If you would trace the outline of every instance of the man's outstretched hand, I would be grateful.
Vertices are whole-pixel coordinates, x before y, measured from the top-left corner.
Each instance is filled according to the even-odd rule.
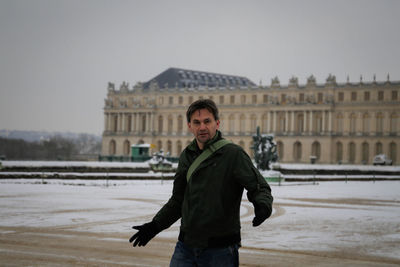
[[[142,225],[138,226],[134,226],[131,228],[138,230],[138,232],[133,235],[129,240],[130,243],[134,242],[133,243],[133,247],[139,246],[144,246],[155,236],[160,232],[157,227],[155,223],[152,221],[153,222],[146,223]]]
[[[257,204],[254,208],[255,217],[254,217],[252,222],[253,226],[254,227],[258,226],[264,222],[271,214],[271,210],[269,208],[261,206],[257,206]]]

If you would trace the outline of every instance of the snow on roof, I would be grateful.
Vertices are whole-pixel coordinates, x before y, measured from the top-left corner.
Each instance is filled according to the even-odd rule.
[[[150,148],[151,146],[151,144],[133,144],[135,145],[131,145],[131,147],[138,147],[141,148],[139,147],[146,148]]]

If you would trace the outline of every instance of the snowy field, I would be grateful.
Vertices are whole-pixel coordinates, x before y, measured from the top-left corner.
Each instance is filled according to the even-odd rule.
[[[91,162],[87,161],[0,161],[1,164],[5,167],[73,167],[102,168],[133,168],[148,167],[151,160],[146,162],[105,162],[95,161]],[[280,166],[284,169],[293,170],[337,170],[335,169],[348,170],[373,171],[376,170],[378,171],[383,170],[391,172],[395,172],[400,173],[400,166],[384,166],[362,165],[355,165],[319,164],[295,164],[273,163],[273,165]],[[173,167],[176,168],[178,163],[173,163]]]
[[[317,184],[302,184],[288,183],[281,186],[272,185],[272,192],[275,199],[273,216],[259,227],[252,228],[253,208],[244,195],[241,210],[242,234],[242,251],[259,248],[288,251],[332,252],[390,259],[400,264],[400,181],[382,181],[378,182],[321,182]],[[28,227],[70,229],[76,231],[100,233],[119,233],[127,236],[114,241],[125,243],[132,233],[131,226],[144,223],[150,220],[153,216],[168,199],[172,190],[172,181],[129,181],[48,180],[44,185],[40,179],[18,179],[0,181],[0,230],[0,236],[8,233],[7,227]],[[179,220],[169,229],[161,233],[158,237],[176,241],[179,230]]]

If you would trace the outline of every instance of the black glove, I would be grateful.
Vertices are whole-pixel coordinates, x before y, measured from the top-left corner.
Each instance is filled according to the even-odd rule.
[[[129,240],[130,243],[134,242],[133,243],[133,247],[139,246],[145,246],[151,239],[157,235],[160,231],[156,225],[154,221],[138,226],[134,226],[131,228],[138,230],[138,232],[132,236]]]
[[[253,226],[254,227],[258,226],[262,223],[271,215],[271,211],[267,207],[255,205],[254,208],[255,217],[254,217],[252,222]]]

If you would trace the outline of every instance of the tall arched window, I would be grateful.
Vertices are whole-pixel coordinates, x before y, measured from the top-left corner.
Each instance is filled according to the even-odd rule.
[[[142,115],[142,127],[141,131],[144,132],[146,131],[146,116],[144,115]]]
[[[241,133],[245,133],[246,129],[245,128],[245,123],[246,121],[245,116],[243,113],[240,117],[240,131]]]
[[[382,154],[383,150],[383,147],[381,142],[377,142],[375,146],[375,153],[376,155],[381,154]]]
[[[234,120],[235,122],[235,118],[234,114],[231,114],[229,117],[229,132],[234,133],[235,131],[235,125]]]
[[[267,114],[263,114],[262,119],[262,128],[261,128],[264,133],[267,133],[268,129],[267,124],[268,126],[268,118]]]
[[[351,114],[350,115],[350,134],[355,134],[356,130],[356,115],[357,114],[353,113]]]
[[[127,140],[125,140],[123,146],[123,153],[126,157],[127,156],[130,154],[130,142]]]
[[[277,143],[277,151],[279,159],[282,160],[284,159],[284,146],[283,142],[279,141]]]
[[[131,132],[133,131],[132,122],[132,115],[128,115],[127,118],[127,124],[126,122],[127,128],[127,132]]]
[[[176,155],[179,156],[182,151],[182,144],[180,140],[178,140],[176,144]]]
[[[113,132],[117,132],[118,130],[118,117],[117,115],[113,115],[113,124],[112,126]]]
[[[300,133],[304,132],[304,116],[303,114],[299,114],[297,115],[296,126],[296,130],[297,134],[302,134]]]
[[[182,115],[179,115],[178,118],[177,125],[178,123],[177,127],[178,125],[178,132],[180,135],[183,131],[183,119]]]
[[[397,162],[397,147],[396,143],[392,142],[389,145],[389,157],[392,161],[393,164],[396,164]]]
[[[171,134],[172,133],[173,121],[172,115],[169,115],[168,118],[168,134]]]
[[[278,119],[278,132],[282,133],[285,132],[286,120],[284,112],[280,113],[279,112]]]
[[[349,145],[349,163],[355,163],[356,150],[356,146],[354,142],[350,142]]]
[[[377,134],[382,134],[383,132],[383,114],[380,112],[379,112],[376,117],[376,130]]]
[[[163,117],[161,114],[158,118],[158,132],[161,134],[163,131]]]
[[[298,142],[294,143],[293,153],[293,157],[296,162],[297,162],[301,161],[302,155],[302,147],[301,143],[297,141]]]
[[[322,114],[323,113],[320,112],[316,113],[315,120],[315,130],[318,134],[319,133],[323,131],[322,126]]]
[[[257,118],[255,114],[252,114],[250,119],[251,125],[250,131],[253,132],[257,131],[256,130],[257,124]]]
[[[116,142],[115,140],[111,140],[109,144],[109,154],[111,155],[115,155],[116,153]]]
[[[336,118],[336,129],[339,134],[342,134],[343,132],[343,115],[340,113],[339,113]]]
[[[312,156],[316,156],[317,160],[320,159],[321,153],[321,147],[319,142],[318,141],[314,141],[316,142],[313,142],[312,147]]]
[[[341,142],[337,142],[336,145],[336,160],[338,163],[343,161],[343,146]]]
[[[362,120],[363,134],[369,134],[370,130],[370,117],[368,113],[364,113],[363,116]]]
[[[369,159],[369,144],[366,142],[365,141],[362,145],[362,162],[366,164],[368,163]]]
[[[400,122],[399,121],[398,117],[396,113],[392,113],[394,114],[391,114],[390,119],[390,132],[391,134],[395,134],[398,130],[398,126]]]
[[[171,156],[172,152],[172,143],[169,139],[167,142],[167,154],[168,152]]]

